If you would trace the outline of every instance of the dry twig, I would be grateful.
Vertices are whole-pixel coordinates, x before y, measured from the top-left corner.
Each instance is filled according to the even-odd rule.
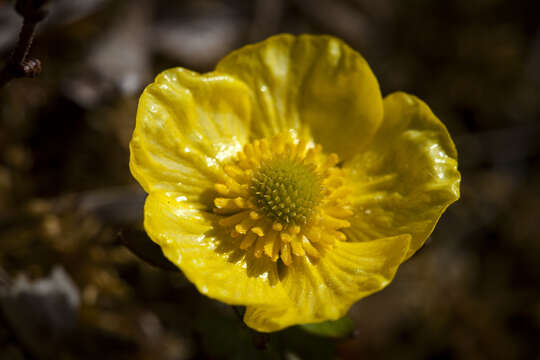
[[[23,17],[23,23],[17,44],[5,66],[0,72],[0,89],[11,80],[15,78],[26,77],[36,77],[41,71],[41,63],[39,59],[27,57],[32,44],[35,34],[36,27],[39,22],[44,19],[47,14],[45,6],[48,0],[17,0],[15,7],[16,12]]]

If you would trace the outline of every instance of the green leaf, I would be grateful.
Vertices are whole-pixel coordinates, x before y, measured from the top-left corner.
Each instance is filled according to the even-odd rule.
[[[319,323],[311,324],[307,324],[299,325],[302,329],[312,334],[325,337],[336,338],[342,338],[350,336],[355,329],[355,325],[353,321],[346,316],[342,318],[334,321],[328,321]]]

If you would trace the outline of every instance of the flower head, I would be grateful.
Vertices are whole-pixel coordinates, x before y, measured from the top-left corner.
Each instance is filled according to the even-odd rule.
[[[377,81],[363,58],[340,40],[327,36],[303,36],[279,35],[235,51],[223,59],[212,73],[199,74],[179,67],[164,71],[145,90],[139,102],[136,126],[131,143],[130,167],[134,176],[149,194],[145,207],[145,229],[169,259],[180,268],[202,293],[230,304],[247,306],[244,322],[259,331],[275,331],[294,324],[318,322],[342,317],[353,303],[389,284],[399,265],[422,246],[445,209],[459,197],[459,181],[455,147],[445,127],[422,101],[411,95],[399,92],[382,98]]]

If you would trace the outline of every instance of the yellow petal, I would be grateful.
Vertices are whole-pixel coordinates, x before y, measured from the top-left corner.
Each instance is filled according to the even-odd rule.
[[[251,327],[259,331],[275,331],[291,325],[333,320],[343,317],[352,304],[362,298],[387,286],[391,281],[399,265],[403,260],[409,248],[410,240],[409,234],[366,242],[339,242],[318,261],[314,263],[309,262],[305,257],[296,257],[294,264],[285,268],[282,277],[282,281],[291,301],[288,306],[247,306],[244,321]]]
[[[399,92],[387,96],[384,100],[384,120],[379,130],[365,151],[343,166],[349,170],[356,191],[351,198],[354,204],[354,216],[350,219],[352,226],[344,231],[352,241],[363,241],[406,233],[412,234],[411,246],[407,258],[422,246],[445,209],[459,198],[460,173],[457,169],[457,153],[451,138],[445,127],[424,102],[414,96]]]
[[[247,140],[251,111],[248,89],[243,83],[227,75],[211,73],[201,75],[181,68],[174,68],[163,72],[144,91],[140,99],[137,114],[136,125],[130,145],[131,154],[130,168],[134,176],[147,192],[156,191],[171,191],[180,192],[190,201],[202,201],[206,190],[212,188],[217,179],[221,178],[224,173],[219,162],[236,153]]]
[[[154,192],[148,196],[145,206],[145,229],[153,241],[160,245],[165,256],[182,270],[188,279],[193,282],[201,293],[229,304],[246,305],[258,305],[279,304],[288,301],[278,277],[277,264],[267,257],[256,258],[249,252],[238,249],[238,239],[233,239],[215,225],[217,221],[216,216],[190,207],[176,200],[174,195]]]
[[[254,137],[269,137],[281,132],[296,130],[303,138],[312,135],[315,142],[323,145],[326,151],[335,152],[343,159],[348,159],[366,144],[375,132],[382,118],[382,99],[377,81],[368,65],[361,55],[337,38],[325,36],[302,35],[297,37],[285,34],[272,37],[262,42],[244,47],[231,53],[221,61],[216,68],[219,72],[230,74],[246,83],[251,90],[253,101],[254,120],[253,125]]]

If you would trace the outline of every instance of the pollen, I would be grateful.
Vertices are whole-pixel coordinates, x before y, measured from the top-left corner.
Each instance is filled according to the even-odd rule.
[[[256,140],[243,148],[230,163],[223,166],[227,176],[224,182],[215,185],[214,213],[221,215],[219,225],[227,229],[232,239],[237,242],[240,249],[252,252],[255,257],[267,256],[274,261],[280,261],[290,267],[298,257],[308,257],[311,261],[315,261],[328,252],[336,241],[346,241],[347,237],[341,230],[350,226],[348,219],[353,215],[352,208],[347,196],[350,191],[344,171],[338,165],[340,160],[336,154],[325,154],[320,145],[309,144],[303,139],[298,140],[286,132],[269,139]]]

